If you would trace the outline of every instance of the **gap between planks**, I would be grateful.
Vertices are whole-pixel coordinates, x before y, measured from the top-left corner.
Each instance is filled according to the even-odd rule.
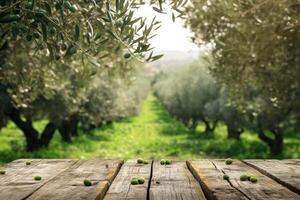
[[[150,192],[151,184],[153,176],[153,170],[154,160],[151,160],[150,176],[149,178],[147,190],[147,195],[146,199],[149,200],[150,200]]]

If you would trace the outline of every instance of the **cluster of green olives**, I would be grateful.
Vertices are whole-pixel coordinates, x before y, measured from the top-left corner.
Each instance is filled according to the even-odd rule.
[[[137,163],[140,164],[149,164],[149,161],[139,158],[138,160],[137,158]]]
[[[240,180],[243,181],[247,181],[247,180],[253,183],[256,183],[258,180],[255,176],[246,174],[242,174],[240,177]]]
[[[131,184],[133,185],[144,184],[145,180],[144,178],[140,177],[133,177],[131,180]]]
[[[161,165],[169,165],[173,162],[171,160],[165,159],[161,159],[160,162]]]

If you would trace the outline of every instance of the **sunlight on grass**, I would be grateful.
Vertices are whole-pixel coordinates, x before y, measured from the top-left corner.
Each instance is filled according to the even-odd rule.
[[[24,139],[21,132],[11,123],[0,132],[0,163],[5,163],[18,158],[62,158],[85,159],[99,158],[112,159],[128,159],[140,157],[143,158],[162,158],[169,157],[175,159],[187,159],[213,157],[224,158],[228,157],[239,158],[271,158],[267,146],[260,141],[255,133],[246,132],[242,134],[242,140],[238,141],[226,139],[226,127],[220,124],[213,135],[206,136],[200,132],[205,128],[201,125],[198,127],[196,133],[190,130],[169,116],[154,96],[149,95],[143,106],[142,112],[137,116],[99,128],[85,134],[81,133],[71,144],[63,143],[58,133],[56,133],[48,149],[44,149],[31,153],[23,151],[24,147]],[[277,158],[299,158],[300,154],[300,137],[292,133],[287,133],[285,140],[285,148],[283,154]],[[45,120],[35,124],[36,129],[42,130],[46,123]]]

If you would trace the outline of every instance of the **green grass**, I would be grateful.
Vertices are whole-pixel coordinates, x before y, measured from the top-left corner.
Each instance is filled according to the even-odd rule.
[[[150,95],[145,102],[143,106],[142,111],[138,116],[102,127],[90,132],[83,134],[74,139],[73,143],[69,144],[61,142],[60,135],[56,133],[48,149],[42,149],[38,151],[30,153],[24,151],[24,139],[22,133],[11,123],[0,132],[0,163],[5,163],[20,158],[66,158],[89,159],[95,158],[116,159],[127,159],[140,157],[143,158],[158,158],[187,159],[212,157],[225,158],[229,157],[238,158],[271,158],[267,146],[258,139],[256,133],[247,132],[243,133],[241,141],[230,140],[226,139],[226,127],[222,124],[216,129],[215,134],[207,136],[201,133],[204,128],[201,124],[198,128],[196,132],[190,130],[169,116],[169,114],[165,111],[156,98]],[[300,138],[299,134],[289,132],[286,135],[284,152],[276,158],[300,158]],[[37,129],[42,130],[45,125],[46,121],[42,121],[35,124]]]

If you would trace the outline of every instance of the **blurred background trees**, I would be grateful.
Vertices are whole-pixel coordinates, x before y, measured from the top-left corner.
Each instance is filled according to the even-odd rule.
[[[287,127],[296,127],[300,122],[296,120],[300,112],[299,104],[300,78],[300,36],[299,32],[300,6],[299,1],[291,1],[285,0],[277,3],[268,0],[264,1],[243,1],[237,0],[228,2],[220,0],[195,0],[188,6],[187,11],[186,25],[194,32],[193,41],[201,45],[207,45],[211,47],[214,64],[209,66],[211,72],[218,82],[225,84],[232,100],[241,113],[247,113],[248,117],[247,121],[255,125],[255,128],[260,138],[269,145],[273,154],[277,154],[281,152],[283,144],[283,134]],[[272,133],[272,136],[267,135],[266,132]]]

